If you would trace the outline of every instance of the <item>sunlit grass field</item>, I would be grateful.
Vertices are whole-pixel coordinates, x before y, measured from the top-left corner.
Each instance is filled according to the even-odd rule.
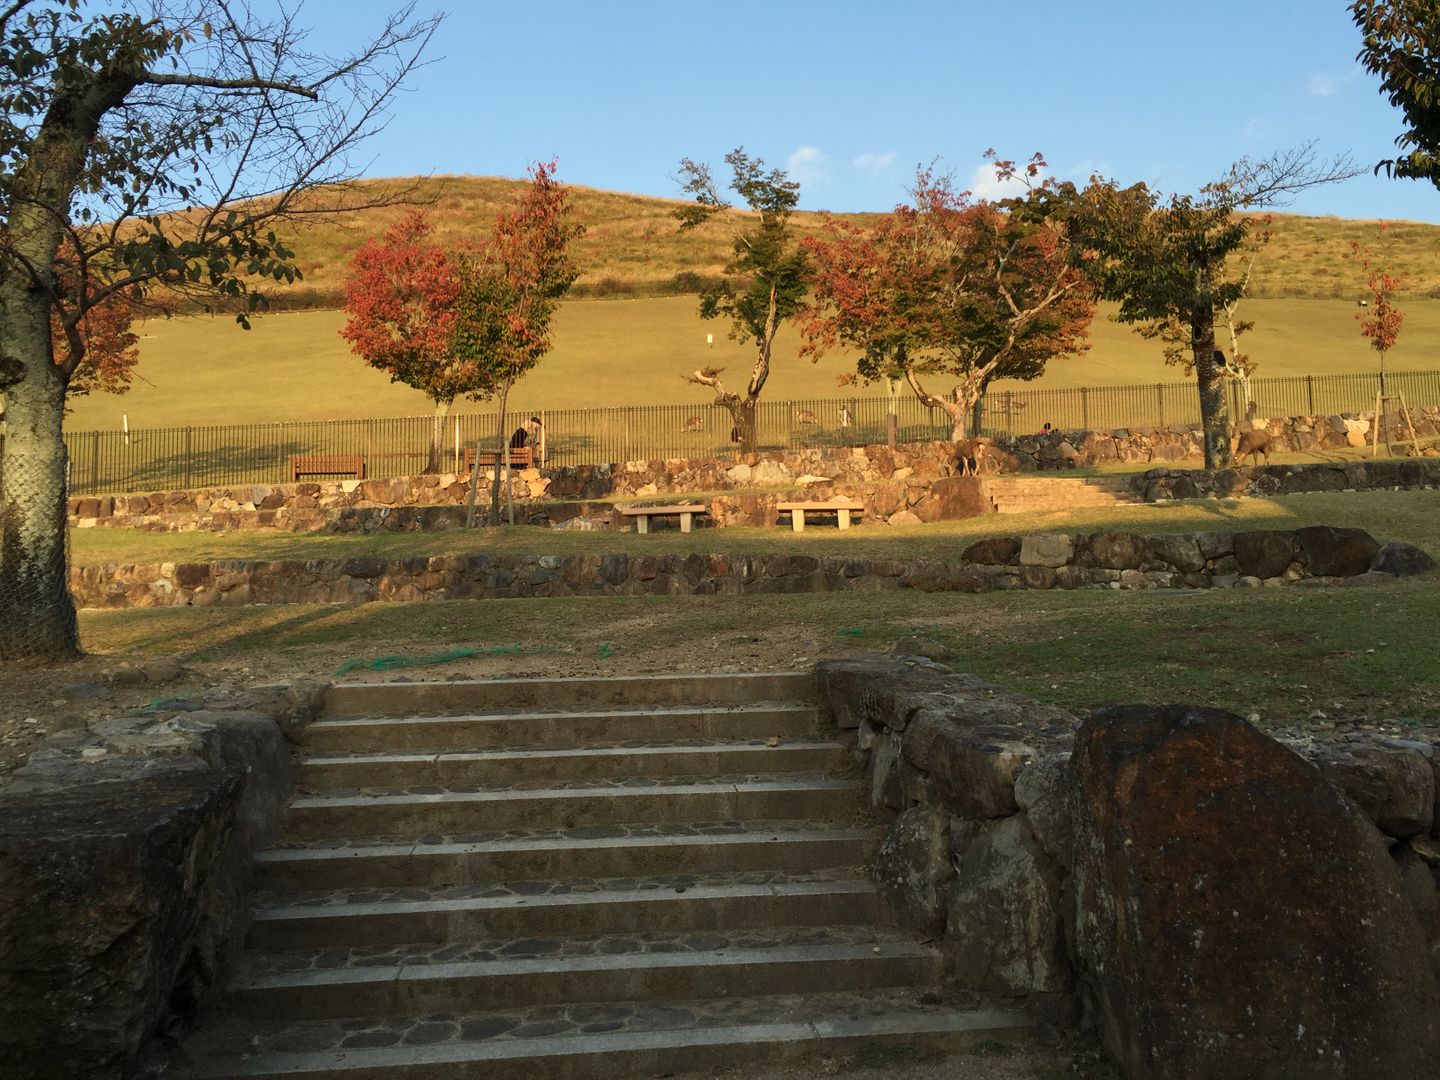
[[[422,393],[396,383],[354,357],[338,334],[345,316],[336,310],[269,314],[255,319],[252,331],[241,330],[229,316],[152,319],[141,328],[141,363],[129,394],[74,399],[70,431],[119,429],[124,411],[132,428],[146,428],[430,414],[431,406]],[[726,325],[699,319],[693,296],[639,299],[573,301],[563,305],[554,327],[554,350],[517,387],[512,399],[516,411],[583,407],[707,402],[709,392],[682,381],[681,375],[707,363],[724,368],[728,386],[743,390],[753,352],[726,337]],[[1351,300],[1275,299],[1247,301],[1241,313],[1257,325],[1243,341],[1263,377],[1374,371],[1377,358],[1357,329]],[[1104,308],[1092,327],[1092,347],[1083,355],[1055,360],[1040,380],[1013,388],[1090,386],[1183,381],[1184,372],[1163,362],[1158,346],[1112,320]],[[792,327],[782,327],[766,399],[850,396],[836,381],[847,369],[846,357],[837,354],[816,363],[798,357],[799,335]],[[1418,300],[1404,304],[1407,317],[1399,342],[1386,358],[1390,369],[1434,369],[1440,362],[1440,301]]]

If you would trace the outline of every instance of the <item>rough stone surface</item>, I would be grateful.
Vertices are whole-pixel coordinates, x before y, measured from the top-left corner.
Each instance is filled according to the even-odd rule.
[[[928,522],[959,519],[977,516],[991,512],[992,508],[984,492],[983,483],[978,476],[950,476],[934,480],[923,497],[913,505],[912,511],[921,521]]]
[[[243,914],[233,882],[234,858],[226,854],[239,801],[241,777],[205,772],[180,772],[68,791],[0,797],[0,1054],[7,1078],[111,1078],[129,1074],[150,1034],[171,1015],[186,1021],[211,989],[220,954],[227,950],[226,931],[241,924]]]
[[[1440,1066],[1440,992],[1426,959],[1421,931],[1393,863],[1372,826],[1314,767],[1230,714],[1200,708],[1132,706],[1099,710],[1084,723],[1076,741],[1075,941],[1079,968],[1105,1042],[1131,1080],[1342,1080],[1432,1080]]]
[[[961,988],[1007,994],[1061,993],[1069,989],[1072,977],[1064,942],[1060,880],[1025,818],[1019,814],[983,828],[960,858],[956,873],[954,898],[948,911],[943,948],[947,975]]]
[[[1378,542],[1365,531],[1357,528],[1340,528],[1328,526],[1313,526],[1297,529],[1296,538],[1306,557],[1308,571],[1311,575],[1348,577],[1364,573],[1369,569],[1380,548]]]
[[[1237,533],[1234,537],[1234,555],[1239,571],[1243,575],[1265,579],[1282,575],[1294,558],[1296,550],[1295,533],[1282,531],[1251,531]]]
[[[1020,565],[1043,566],[1054,568],[1062,566],[1070,562],[1074,552],[1074,539],[1071,535],[1057,534],[1026,535],[1022,538],[1019,559]]]
[[[1369,569],[1376,572],[1386,573],[1399,577],[1429,572],[1437,568],[1435,560],[1426,552],[1414,545],[1403,542],[1392,541],[1380,548]]]
[[[1020,772],[1015,781],[1015,797],[1035,835],[1047,854],[1068,871],[1073,862],[1073,792],[1074,776],[1070,752],[1065,752],[1040,759]]]
[[[876,856],[872,871],[874,879],[904,926],[928,936],[938,936],[943,932],[946,921],[946,906],[955,883],[955,870],[950,861],[949,815],[939,806],[913,806],[903,811],[887,833]]]

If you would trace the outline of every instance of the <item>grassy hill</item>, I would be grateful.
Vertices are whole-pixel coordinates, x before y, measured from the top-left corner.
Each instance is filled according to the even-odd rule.
[[[676,285],[677,275],[718,276],[729,254],[729,235],[717,221],[682,234],[674,216],[680,201],[612,192],[574,186],[575,210],[588,231],[575,250],[582,273],[576,287],[579,296],[661,295],[686,290]],[[1254,297],[1351,299],[1359,295],[1365,277],[1350,253],[1352,240],[1380,248],[1378,221],[1275,214],[1272,240],[1255,266],[1251,289]],[[305,280],[277,294],[285,303],[301,306],[335,306],[342,294],[351,252],[370,236],[378,235],[411,209],[409,204],[361,212],[341,220],[320,221],[290,236]],[[408,200],[428,210],[440,244],[453,248],[485,236],[496,213],[510,204],[523,180],[450,176],[411,180],[368,181],[365,186],[390,193],[414,185]],[[1385,232],[1384,257],[1389,268],[1410,274],[1400,295],[1440,299],[1440,226],[1396,221]],[[823,214],[805,211],[794,216],[800,233],[816,233],[822,228]],[[870,219],[874,214],[837,215],[852,222]]]

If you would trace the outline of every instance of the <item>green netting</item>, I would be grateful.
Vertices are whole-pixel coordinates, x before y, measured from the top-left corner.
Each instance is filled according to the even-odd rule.
[[[865,632],[863,628],[839,628],[835,633],[840,636],[863,636]]]
[[[388,671],[411,667],[436,665],[456,660],[485,656],[506,655],[528,655],[567,654],[574,651],[566,648],[510,646],[461,647],[419,657],[392,655],[371,658],[356,658],[348,661],[335,672],[337,677],[361,668],[378,671]]]
[[[617,654],[618,650],[612,642],[606,641],[597,647],[596,652],[598,658],[605,659],[611,658]]]

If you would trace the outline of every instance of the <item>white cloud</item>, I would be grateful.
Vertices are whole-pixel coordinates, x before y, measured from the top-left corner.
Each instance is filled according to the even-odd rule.
[[[1023,196],[1027,189],[1024,177],[1014,177],[1008,180],[1002,180],[997,177],[994,163],[987,161],[976,167],[967,186],[971,194],[978,200],[995,200]]]
[[[1308,86],[1311,96],[1324,97],[1332,96],[1338,91],[1339,82],[1335,77],[1327,73],[1318,73],[1311,76]]]
[[[826,155],[818,148],[810,146],[801,146],[789,156],[786,169],[791,178],[801,183],[802,187],[820,185],[826,183],[830,176],[829,164]]]
[[[889,171],[893,166],[897,156],[895,151],[891,150],[880,153],[866,151],[855,157],[852,162],[853,167],[876,176]]]

